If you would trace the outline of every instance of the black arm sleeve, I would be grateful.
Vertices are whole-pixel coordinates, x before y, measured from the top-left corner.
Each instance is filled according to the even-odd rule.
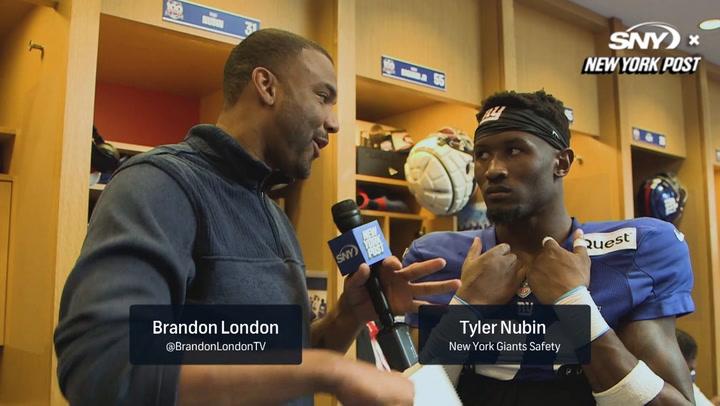
[[[73,405],[166,405],[175,403],[180,366],[136,366],[129,363],[129,306],[135,304],[183,304],[187,284],[195,272],[192,252],[196,229],[196,217],[188,197],[173,178],[152,164],[142,163],[121,170],[104,191],[94,211],[80,256],[65,285],[61,300],[59,322],[54,338],[58,361],[58,376],[62,392]]]

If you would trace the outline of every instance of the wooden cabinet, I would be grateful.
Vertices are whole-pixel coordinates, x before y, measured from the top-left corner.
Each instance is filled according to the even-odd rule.
[[[358,174],[356,177],[358,189],[364,188],[371,191],[375,191],[374,195],[383,194],[402,201],[410,208],[410,212],[400,212],[373,210],[361,210],[362,215],[367,221],[374,220],[378,221],[389,244],[392,254],[400,258],[414,240],[425,233],[435,231],[453,231],[457,229],[457,219],[453,216],[436,216],[421,208],[409,191],[407,181]]]
[[[687,156],[685,144],[686,140],[683,93],[683,81],[680,75],[662,74],[664,75],[626,75],[622,79],[625,97],[623,101],[627,107],[629,132],[636,128],[650,131],[664,135],[666,140],[666,147],[661,147],[637,140],[634,133],[632,143],[633,147],[682,158]]]
[[[574,111],[575,120],[570,127],[575,131],[597,136],[600,134],[597,75],[581,75],[581,68],[585,58],[596,54],[595,35],[592,25],[582,25],[577,21],[571,22],[548,12],[540,6],[533,7],[532,2],[515,2],[515,38],[517,62],[517,91],[532,92],[542,89],[558,98]]]
[[[377,82],[372,83],[368,80],[359,78],[357,92],[358,101],[357,122],[357,132],[366,131],[375,124],[380,124],[386,131],[399,130],[405,131],[416,143],[433,133],[444,127],[451,127],[469,133],[475,120],[476,109],[461,104],[446,102],[431,102],[427,105],[419,102],[427,99],[423,93],[397,85]],[[457,229],[457,221],[455,216],[438,216],[421,207],[409,190],[407,181],[403,180],[356,174],[356,184],[358,189],[368,189],[373,196],[387,195],[408,205],[408,213],[368,210],[364,210],[363,215],[368,219],[378,220],[390,245],[391,252],[400,258],[413,240],[426,233],[434,231],[453,231]],[[405,94],[416,99],[417,103],[390,105],[387,100],[397,100],[400,96]],[[389,99],[383,97],[375,98],[365,93],[379,88]],[[373,119],[376,123],[365,121]],[[360,137],[355,136],[358,143]]]
[[[4,177],[0,177],[0,346],[4,345],[5,329],[7,281],[9,248],[12,192],[12,181]]]
[[[6,174],[10,173],[11,164],[13,155],[13,151],[15,142],[15,130],[8,128],[0,127],[0,174]]]
[[[92,87],[97,46],[97,31],[93,31],[93,22],[99,9],[99,0],[30,1],[9,0],[0,2],[0,125],[3,161],[11,163],[0,170],[13,178],[11,196],[8,182],[2,181],[2,212],[0,216],[0,266],[2,270],[2,314],[4,318],[3,348],[0,358],[0,403],[50,404],[61,399],[55,378],[52,338],[62,288],[66,279],[70,258],[76,259],[84,232],[87,207],[87,168],[89,164],[89,130],[91,126]],[[11,154],[5,142],[8,127],[13,133]]]
[[[716,76],[709,76],[708,79],[709,106],[710,118],[710,129],[712,137],[713,155],[713,160],[716,165],[720,165],[720,74]]]
[[[308,0],[268,0],[264,1],[244,0],[204,0],[199,3],[207,7],[214,8],[260,20],[260,28],[266,28],[273,27],[287,30],[311,38],[315,38],[325,30],[329,30],[330,21],[319,21],[320,8],[328,5],[318,1]],[[191,27],[173,23],[163,20],[163,1],[129,0],[102,0],[102,7],[101,12],[106,15],[118,17],[126,20],[158,27],[230,44],[235,44],[240,41],[234,38]]]
[[[363,0],[355,2],[357,76],[415,90],[421,93],[465,103],[477,104],[481,97],[481,32],[480,25],[482,10],[481,3],[473,0],[457,0],[449,2],[430,2],[423,0],[398,1],[390,0]],[[446,92],[440,91],[387,78],[381,75],[381,59],[383,55],[439,70],[446,74]],[[402,100],[394,99],[387,102],[403,104]]]

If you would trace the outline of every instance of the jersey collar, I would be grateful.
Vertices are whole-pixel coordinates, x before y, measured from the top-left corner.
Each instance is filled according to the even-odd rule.
[[[497,245],[497,241],[496,230],[494,226],[492,226],[482,231],[480,236],[482,242],[483,252]],[[562,245],[566,250],[571,251],[573,250],[573,240],[572,236],[576,230],[581,227],[581,224],[576,218],[572,217],[571,228],[567,238],[563,241]]]

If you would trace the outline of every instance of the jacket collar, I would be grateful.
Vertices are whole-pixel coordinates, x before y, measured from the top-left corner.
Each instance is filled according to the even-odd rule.
[[[290,183],[290,179],[273,170],[265,163],[252,157],[234,138],[220,128],[213,125],[203,124],[191,127],[184,141],[198,151],[224,175],[248,187],[265,189],[279,183]]]

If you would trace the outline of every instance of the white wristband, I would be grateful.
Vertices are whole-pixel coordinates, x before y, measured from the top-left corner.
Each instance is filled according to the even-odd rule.
[[[639,406],[647,404],[655,398],[660,392],[664,385],[664,380],[658,376],[640,359],[638,364],[621,380],[612,387],[602,392],[598,393],[592,392],[598,406],[613,406],[617,405],[630,406]]]
[[[594,340],[602,335],[610,329],[609,325],[607,324],[590,294],[590,293],[585,286],[579,286],[559,298],[555,303],[557,305],[588,305],[590,308],[590,341]]]

